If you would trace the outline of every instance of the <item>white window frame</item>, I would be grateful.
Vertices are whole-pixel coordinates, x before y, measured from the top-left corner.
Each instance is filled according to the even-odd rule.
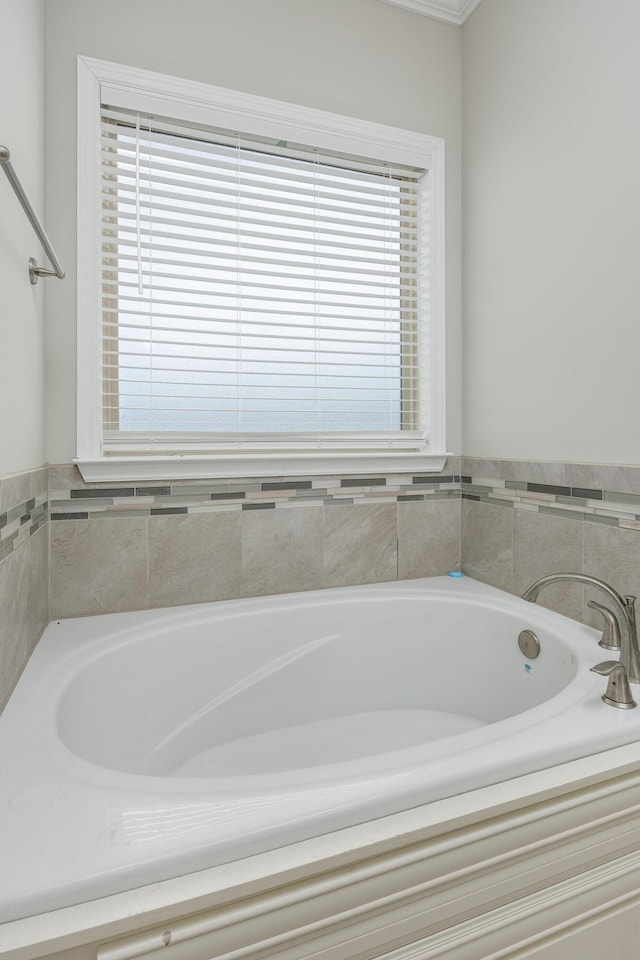
[[[442,470],[447,456],[445,441],[445,369],[444,140],[401,129],[95,59],[78,56],[77,389],[77,463],[86,481],[104,481],[344,474],[370,474]],[[101,347],[101,297],[100,102],[166,116],[177,116],[190,123],[234,129],[257,136],[278,136],[291,142],[310,143],[317,147],[429,169],[431,258],[430,262],[429,381],[430,432],[414,450],[382,450],[236,451],[201,454],[148,454],[103,455],[101,425],[102,370]]]

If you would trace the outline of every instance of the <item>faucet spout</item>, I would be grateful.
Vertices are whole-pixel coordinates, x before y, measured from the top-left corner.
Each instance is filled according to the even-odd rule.
[[[622,624],[620,662],[625,668],[629,682],[640,683],[640,652],[637,635],[634,604],[635,598],[628,596],[624,598],[612,587],[604,581],[586,574],[570,573],[560,573],[549,575],[541,578],[535,582],[522,594],[522,598],[534,603],[542,589],[553,583],[565,581],[576,582],[595,587],[606,593],[615,604]]]

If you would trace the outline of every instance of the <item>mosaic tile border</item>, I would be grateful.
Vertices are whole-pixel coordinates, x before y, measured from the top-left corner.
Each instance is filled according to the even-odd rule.
[[[243,511],[261,509],[279,509],[305,505],[329,505],[459,499],[461,495],[461,475],[447,474],[402,475],[396,474],[380,477],[326,477],[283,480],[253,480],[226,482],[204,482],[146,485],[72,486],[68,489],[50,489],[50,512],[52,521],[92,519],[98,518],[113,519],[224,511]]]
[[[45,492],[22,501],[0,513],[0,562],[8,557],[23,543],[27,540],[49,521],[49,503]]]
[[[50,468],[50,492],[23,498],[0,512],[0,563],[49,521],[134,518],[222,511],[246,511],[322,505],[329,507],[352,504],[458,499],[480,502],[592,523],[640,531],[640,486],[636,486],[636,473],[640,484],[640,468],[533,462],[491,461],[462,458],[462,473],[430,474],[393,474],[375,477],[342,476],[228,481],[90,485],[86,485],[70,465],[65,467],[68,476],[60,483],[60,468]],[[606,486],[620,475],[627,489],[622,492]],[[460,460],[454,457],[448,464],[450,471],[460,468]],[[533,479],[510,479],[514,476]]]
[[[67,520],[133,518],[218,511],[280,509],[296,506],[418,501],[438,499],[463,499],[640,531],[640,468],[553,462],[498,461],[456,457],[449,460],[447,474],[392,474],[375,477],[348,476],[247,479],[228,481],[182,481],[167,483],[87,485],[72,466],[63,467],[67,472],[60,483],[59,467],[51,467],[50,514],[53,521]],[[624,490],[615,490],[616,480]]]
[[[601,524],[640,531],[640,494],[613,491],[598,487],[569,486],[565,484],[502,479],[494,477],[470,476],[462,475],[461,491],[463,500],[481,502],[516,509],[521,509],[583,522]]]

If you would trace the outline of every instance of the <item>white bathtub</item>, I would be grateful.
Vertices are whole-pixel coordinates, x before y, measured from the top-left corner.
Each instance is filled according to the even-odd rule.
[[[600,701],[607,681],[588,668],[608,655],[598,647],[596,631],[471,580],[432,579],[53,622],[47,629],[0,720],[0,921],[17,919],[209,867],[532,772],[640,738],[640,710],[615,710]],[[518,649],[517,636],[523,628],[533,628],[542,642],[540,657],[529,662]]]

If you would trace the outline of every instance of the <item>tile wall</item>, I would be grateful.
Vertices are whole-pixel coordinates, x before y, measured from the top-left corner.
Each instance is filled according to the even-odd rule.
[[[6,701],[30,653],[46,625],[49,615],[48,572],[48,516],[47,469],[43,468],[0,479],[0,711]]]
[[[537,578],[555,572],[581,572],[606,580],[622,594],[640,595],[640,467],[486,460],[462,458],[462,547],[463,569],[471,576],[519,595]],[[586,606],[588,599],[601,599],[597,591],[574,584],[557,584],[540,593],[539,602],[570,616],[596,626],[601,624],[601,617]]]
[[[76,467],[50,467],[51,550],[50,609],[53,618],[411,578],[441,574],[460,566],[460,459],[452,457],[442,474],[333,477],[141,484],[85,485]]]
[[[640,467],[451,458],[442,474],[251,479],[244,481],[87,485],[71,464],[0,479],[0,707],[4,702],[49,617],[63,617],[442,574],[461,565],[468,575],[515,593],[521,593],[538,577],[561,570],[588,573],[611,582],[622,593],[640,594]],[[597,625],[600,617],[585,605],[595,594],[575,584],[560,584],[542,593],[539,601],[570,616]]]

